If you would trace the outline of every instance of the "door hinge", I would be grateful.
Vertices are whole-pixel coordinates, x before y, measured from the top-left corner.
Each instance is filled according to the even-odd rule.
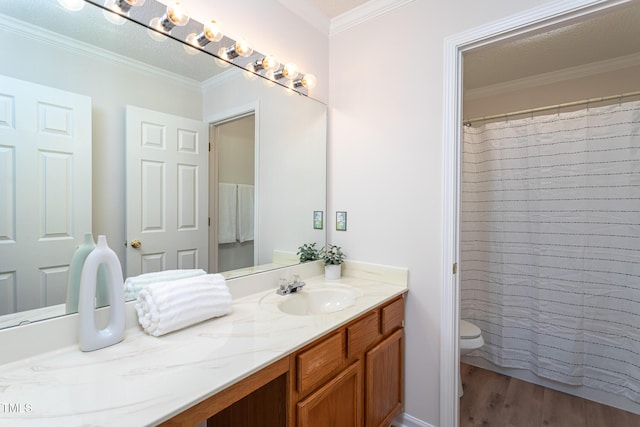
[[[208,217],[208,224],[209,228],[211,224],[211,219],[212,218]]]
[[[454,263],[453,266],[452,271],[454,275],[457,274],[457,263]]]
[[[209,143],[208,146],[208,151],[211,152],[211,143]]]

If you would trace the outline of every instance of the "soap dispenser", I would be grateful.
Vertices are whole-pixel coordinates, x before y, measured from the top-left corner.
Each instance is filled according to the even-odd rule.
[[[96,247],[87,256],[82,269],[78,307],[80,326],[80,347],[82,351],[91,351],[106,347],[120,342],[124,337],[125,320],[123,278],[121,266],[116,254],[107,244],[106,236],[100,234]],[[98,272],[102,265],[106,272],[106,282],[109,294],[110,312],[108,325],[103,329],[98,329],[96,325],[95,310],[96,291],[98,280]]]

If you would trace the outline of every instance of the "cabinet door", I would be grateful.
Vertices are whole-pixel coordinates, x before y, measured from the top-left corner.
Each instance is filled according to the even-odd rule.
[[[387,426],[398,411],[402,408],[403,402],[403,330],[399,329],[372,349],[366,355],[366,379],[365,423],[367,427]]]
[[[362,427],[362,399],[361,376],[361,362],[357,361],[344,370],[328,383],[305,399],[297,404],[298,416],[297,427]]]

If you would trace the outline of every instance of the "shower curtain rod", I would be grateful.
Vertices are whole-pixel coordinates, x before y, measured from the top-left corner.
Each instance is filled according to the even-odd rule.
[[[502,118],[507,119],[510,117],[521,115],[527,115],[539,112],[553,110],[575,106],[584,105],[617,99],[621,101],[624,98],[636,96],[640,96],[640,91],[636,91],[622,94],[583,100],[548,106],[519,111],[467,119],[463,119],[463,124],[469,127],[472,123]]]

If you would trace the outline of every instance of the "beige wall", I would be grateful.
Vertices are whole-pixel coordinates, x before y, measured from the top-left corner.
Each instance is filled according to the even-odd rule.
[[[330,104],[330,140],[328,150],[329,205],[326,226],[332,231],[334,211],[348,210],[349,227],[347,232],[330,231],[329,240],[344,247],[350,259],[409,267],[410,293],[407,302],[406,355],[406,411],[418,425],[439,425],[441,256],[442,246],[442,186],[443,50],[445,37],[513,15],[550,2],[543,0],[478,0],[432,1],[418,0],[328,38],[286,10],[275,0],[210,1],[206,0],[190,0],[191,10],[202,16],[219,16],[231,31],[259,41],[261,51],[274,52],[298,62],[303,70],[311,70],[318,76],[319,84],[314,94]]]
[[[333,36],[330,45],[330,79],[329,211],[346,210],[349,216],[349,230],[345,233],[331,231],[330,240],[344,248],[352,259],[408,267],[410,280],[406,316],[406,359],[405,411],[419,425],[439,425],[440,409],[440,367],[442,256],[443,167],[442,161],[443,83],[443,54],[445,37],[488,23],[545,3],[532,0],[492,0],[480,2],[473,0],[460,0],[447,2],[414,1],[392,12]]]

